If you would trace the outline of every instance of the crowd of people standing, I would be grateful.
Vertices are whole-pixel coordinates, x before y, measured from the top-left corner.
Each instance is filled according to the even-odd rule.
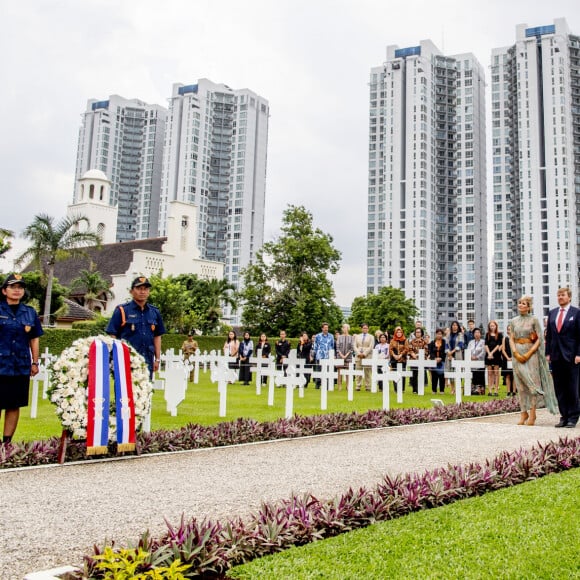
[[[388,360],[390,367],[394,369],[400,364],[405,365],[410,360],[417,360],[422,349],[425,358],[435,360],[437,365],[431,370],[431,384],[433,392],[444,392],[447,386],[453,394],[454,385],[450,381],[445,386],[444,373],[452,370],[452,360],[464,358],[466,352],[470,352],[473,359],[485,362],[486,370],[473,370],[473,388],[475,394],[485,394],[485,373],[487,372],[488,396],[499,396],[499,377],[503,375],[508,396],[515,396],[513,372],[507,363],[512,360],[508,336],[501,333],[495,320],[490,322],[485,333],[470,320],[467,328],[463,328],[456,320],[447,328],[436,329],[433,341],[425,331],[420,320],[416,322],[414,330],[407,337],[401,325],[396,327],[391,337],[388,331],[377,330],[374,334],[369,332],[368,324],[362,324],[359,333],[352,335],[348,324],[343,324],[340,332],[330,333],[328,323],[323,323],[320,332],[310,336],[305,331],[300,337],[296,349],[296,357],[305,361],[307,385],[310,381],[311,372],[320,368],[320,361],[329,357],[331,350],[338,359],[344,360],[343,370],[354,360],[355,368],[364,374],[357,378],[356,390],[368,390],[371,385],[371,368],[361,362],[366,358],[371,358],[376,349],[378,358]],[[245,332],[242,342],[238,340],[235,331],[230,331],[223,350],[229,357],[237,357],[236,362],[229,363],[232,368],[239,368],[239,379],[245,386],[251,382],[250,358],[259,352],[264,359],[274,355],[278,370],[285,370],[292,347],[286,336],[286,332],[282,330],[272,346],[266,335],[262,333],[255,347],[249,333]],[[414,393],[418,390],[418,369],[414,368],[410,380],[410,384]],[[337,388],[341,389],[346,379],[338,366]],[[318,389],[321,380],[315,379],[314,384]],[[381,380],[378,388],[384,388]]]
[[[296,357],[305,361],[307,387],[312,372],[321,369],[321,361],[330,357],[331,352],[348,366],[354,360],[356,370],[362,371],[356,379],[356,390],[370,390],[372,371],[363,361],[375,355],[395,368],[421,356],[436,362],[430,369],[432,393],[445,391],[446,385],[453,392],[453,383],[445,384],[445,371],[452,371],[452,362],[468,355],[474,360],[484,361],[485,370],[473,370],[472,382],[474,394],[485,394],[486,383],[488,396],[499,397],[500,375],[504,378],[508,396],[518,396],[521,410],[520,425],[535,425],[537,407],[544,406],[552,413],[561,415],[557,427],[575,428],[580,416],[580,309],[571,305],[571,288],[565,287],[557,291],[558,307],[551,310],[543,326],[534,315],[531,296],[523,296],[517,301],[518,315],[510,321],[504,335],[495,320],[490,321],[485,331],[469,319],[466,329],[456,320],[447,328],[438,328],[433,339],[426,333],[420,320],[407,338],[401,325],[394,328],[392,336],[379,329],[371,335],[368,324],[361,324],[360,333],[351,336],[349,324],[343,324],[340,332],[330,333],[328,323],[321,324],[321,331],[313,336],[303,333],[296,348]],[[0,289],[0,414],[4,414],[2,444],[10,443],[18,422],[20,408],[28,404],[30,378],[38,374],[39,338],[43,332],[38,316],[32,308],[22,303],[26,286],[20,274],[8,275]],[[162,336],[166,331],[159,310],[148,303],[151,282],[140,275],[132,283],[130,292],[132,300],[116,307],[106,331],[110,335],[128,341],[146,360],[151,377],[159,368]],[[245,385],[250,385],[252,356],[259,354],[264,359],[274,355],[278,369],[286,371],[292,347],[282,329],[273,347],[263,332],[255,346],[249,332],[244,332],[241,342],[234,331],[230,331],[223,347],[224,354],[231,358],[230,367],[239,371],[239,380]],[[190,358],[198,348],[191,334],[183,346],[184,358]],[[417,393],[420,369],[414,368],[410,381],[413,392]],[[340,391],[346,378],[339,370],[337,382]],[[383,381],[379,381],[379,389],[387,388]],[[315,386],[320,389],[320,379],[315,379]]]
[[[356,378],[356,390],[371,389],[371,367],[363,364],[363,360],[372,357],[375,350],[378,358],[389,361],[389,366],[393,369],[421,356],[434,361],[436,365],[430,369],[432,393],[443,392],[447,386],[453,394],[454,385],[450,382],[445,385],[445,373],[452,370],[452,360],[463,360],[465,356],[484,363],[483,368],[473,370],[472,379],[473,394],[486,395],[493,397],[499,397],[500,376],[504,381],[508,397],[519,397],[521,412],[519,424],[534,425],[536,420],[536,409],[543,405],[553,414],[560,413],[560,420],[556,427],[575,427],[580,416],[580,310],[571,305],[571,291],[568,287],[557,290],[558,307],[551,311],[543,326],[532,313],[532,297],[522,296],[518,302],[518,315],[511,320],[504,335],[495,320],[490,321],[484,331],[469,319],[466,329],[456,320],[447,328],[438,328],[433,339],[425,332],[421,321],[416,321],[415,327],[408,337],[401,326],[395,327],[391,338],[387,331],[377,330],[374,334],[370,334],[368,324],[361,324],[360,333],[351,336],[349,324],[345,324],[333,336],[327,323],[322,323],[321,332],[310,336],[303,332],[296,348],[296,357],[305,360],[307,369],[319,370],[321,360],[329,358],[331,351],[348,366],[354,360],[356,370],[363,371]],[[256,349],[264,359],[275,353],[277,368],[285,370],[292,346],[282,330],[273,351],[265,334],[261,335]],[[250,378],[249,358],[254,351],[248,332],[243,335],[245,345],[240,356],[240,380],[249,385]],[[418,393],[419,369],[414,367],[410,381],[413,392]],[[231,340],[237,340],[231,331],[224,348],[231,355]],[[340,391],[346,378],[339,370],[337,382]],[[379,381],[379,389],[386,388],[383,381]],[[306,373],[307,386],[310,379],[310,373]],[[316,379],[315,386],[320,388],[320,380]]]

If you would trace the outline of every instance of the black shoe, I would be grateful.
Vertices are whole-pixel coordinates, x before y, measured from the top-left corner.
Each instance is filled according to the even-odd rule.
[[[568,421],[564,426],[566,428],[574,428],[576,427],[576,423],[572,421]]]
[[[557,428],[562,428],[566,426],[568,422],[566,420],[562,419],[560,419],[559,423],[554,426]]]

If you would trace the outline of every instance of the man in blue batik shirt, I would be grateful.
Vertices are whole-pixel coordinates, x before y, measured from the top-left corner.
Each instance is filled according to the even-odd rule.
[[[328,323],[323,323],[321,327],[322,331],[316,335],[314,345],[312,351],[312,355],[315,362],[315,370],[320,372],[320,365],[318,361],[329,358],[329,351],[335,349],[334,337],[328,331],[329,327]],[[317,389],[320,389],[321,379],[315,379],[315,384]]]

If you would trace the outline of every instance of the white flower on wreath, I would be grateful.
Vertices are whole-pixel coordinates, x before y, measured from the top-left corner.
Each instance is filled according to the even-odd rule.
[[[87,409],[88,391],[88,356],[89,348],[93,341],[98,339],[105,343],[111,353],[114,338],[103,335],[78,339],[68,348],[63,351],[60,356],[51,366],[52,374],[50,387],[48,391],[50,400],[56,407],[56,412],[64,429],[71,431],[75,437],[86,438],[86,432],[88,417]],[[126,343],[129,348],[133,395],[135,410],[135,421],[136,429],[140,428],[149,413],[151,402],[152,384],[149,378],[149,370],[145,360],[130,344]],[[111,399],[109,426],[109,440],[114,442],[116,433],[116,411],[114,401]],[[112,378],[112,364],[110,374]]]

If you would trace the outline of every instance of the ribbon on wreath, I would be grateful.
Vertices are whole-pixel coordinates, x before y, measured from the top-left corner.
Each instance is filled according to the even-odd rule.
[[[114,340],[113,347],[114,376],[116,407],[117,433],[117,450],[122,452],[135,450],[135,443],[136,439],[135,430],[135,409],[132,384],[131,371],[130,351],[128,346],[119,340]]]
[[[109,352],[107,345],[102,340],[96,340],[91,343],[89,350],[87,420],[87,455],[107,454],[108,446],[109,422],[110,391]]]
[[[97,338],[89,347],[88,385],[87,455],[105,454],[108,450],[110,407],[110,387],[109,350],[107,344]],[[117,448],[119,452],[131,451],[135,450],[135,410],[131,376],[130,351],[127,345],[118,340],[113,340],[113,362],[114,390],[116,409],[116,422]]]

